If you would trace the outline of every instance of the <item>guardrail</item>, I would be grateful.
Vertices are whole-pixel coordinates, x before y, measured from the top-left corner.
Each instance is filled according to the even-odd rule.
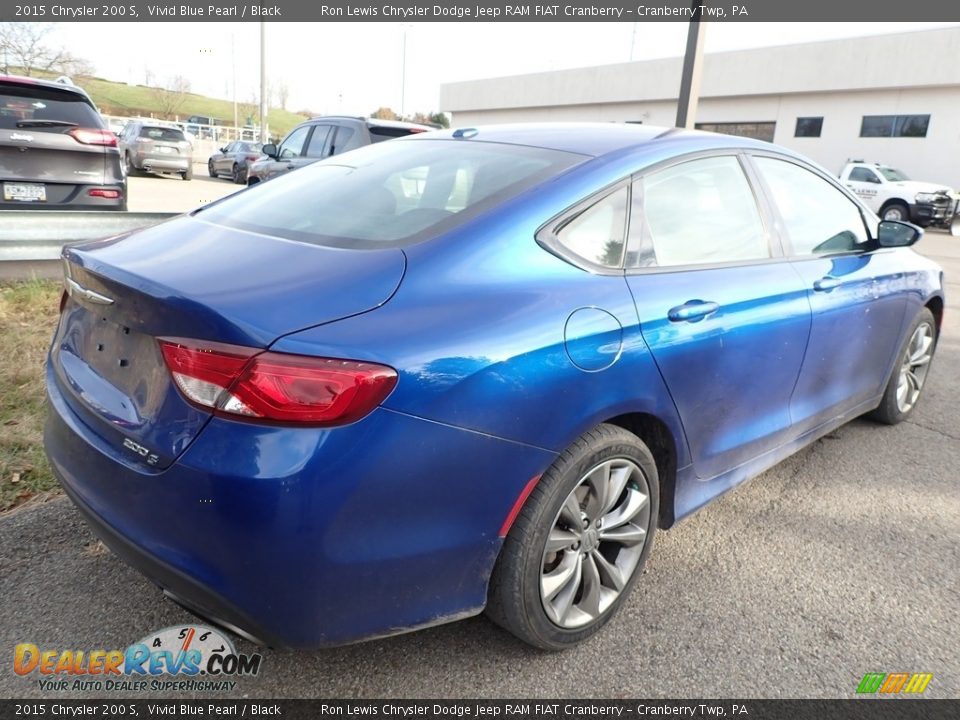
[[[157,224],[176,216],[177,213],[104,211],[70,211],[14,210],[0,212],[0,263],[31,263],[58,259],[63,245],[103,238]]]

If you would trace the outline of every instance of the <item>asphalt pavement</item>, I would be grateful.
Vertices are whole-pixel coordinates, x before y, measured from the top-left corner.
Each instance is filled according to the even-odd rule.
[[[312,653],[265,650],[260,675],[240,680],[235,695],[250,697],[554,698],[559,697],[851,697],[865,672],[933,672],[925,697],[960,697],[960,412],[960,239],[930,232],[917,248],[945,265],[949,281],[945,327],[924,395],[912,419],[896,428],[855,420],[658,537],[644,576],[617,619],[589,643],[561,654],[546,654],[525,647],[482,617],[394,638]],[[191,616],[164,598],[157,589],[106,551],[63,498],[21,509],[0,518],[0,650],[9,659],[0,665],[0,697],[85,697],[83,693],[42,694],[35,679],[15,676],[10,661],[15,644],[30,641],[46,649],[123,648],[155,629],[194,621]],[[238,650],[254,653],[254,646],[238,640]]]

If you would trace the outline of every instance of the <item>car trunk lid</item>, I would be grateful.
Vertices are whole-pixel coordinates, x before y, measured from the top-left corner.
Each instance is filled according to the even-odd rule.
[[[64,265],[70,290],[50,354],[54,372],[67,401],[84,422],[108,442],[126,449],[131,461],[161,470],[175,460],[202,428],[211,414],[187,402],[174,386],[157,341],[161,337],[190,338],[264,349],[282,335],[373,309],[387,301],[397,289],[405,269],[405,256],[397,249],[366,251],[328,248],[228,229],[186,216],[137,233],[64,249]]]

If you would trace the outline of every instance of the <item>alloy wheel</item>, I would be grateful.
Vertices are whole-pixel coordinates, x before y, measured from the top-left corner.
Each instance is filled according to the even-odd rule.
[[[896,394],[898,408],[901,413],[906,413],[910,411],[917,401],[929,370],[929,365],[933,355],[934,343],[934,330],[929,323],[923,322],[915,329],[907,346],[901,365]]]
[[[540,581],[540,596],[546,614],[554,624],[569,629],[582,627],[600,618],[621,594],[639,564],[647,539],[651,517],[647,477],[636,463],[624,458],[615,458],[600,463],[584,475],[565,500],[553,523],[543,550]]]

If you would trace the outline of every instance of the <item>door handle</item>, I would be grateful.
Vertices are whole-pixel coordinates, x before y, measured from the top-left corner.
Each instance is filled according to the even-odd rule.
[[[719,306],[716,302],[697,300],[690,300],[682,305],[671,308],[668,312],[668,317],[671,322],[696,322],[719,310]]]
[[[292,163],[288,164],[287,163],[286,168],[289,170],[291,170],[295,168],[295,165]]]
[[[813,290],[821,292],[827,292],[831,291],[840,285],[841,285],[841,280],[830,277],[825,277],[815,281],[813,284]]]

